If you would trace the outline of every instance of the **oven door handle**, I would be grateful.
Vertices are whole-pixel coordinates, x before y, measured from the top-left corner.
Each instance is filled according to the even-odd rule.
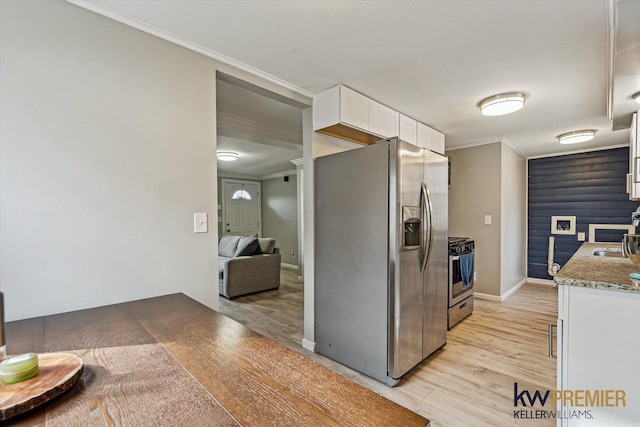
[[[433,239],[433,228],[432,207],[429,190],[427,184],[423,182],[421,186],[421,206],[423,218],[424,219],[422,233],[423,239],[422,244],[424,245],[423,252],[423,258],[421,267],[421,271],[424,271],[430,257]]]

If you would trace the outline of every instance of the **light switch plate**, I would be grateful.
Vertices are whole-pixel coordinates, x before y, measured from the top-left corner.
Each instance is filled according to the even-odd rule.
[[[492,223],[492,219],[491,215],[485,215],[484,218],[484,224],[486,225],[490,225]]]
[[[204,233],[208,232],[208,222],[207,213],[194,213],[194,233]]]

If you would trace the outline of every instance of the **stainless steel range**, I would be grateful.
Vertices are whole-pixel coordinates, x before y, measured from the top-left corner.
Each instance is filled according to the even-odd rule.
[[[466,237],[448,237],[449,268],[448,329],[450,329],[472,313],[474,300],[474,241]]]

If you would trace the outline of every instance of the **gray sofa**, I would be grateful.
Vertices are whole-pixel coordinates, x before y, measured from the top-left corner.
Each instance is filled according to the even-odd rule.
[[[219,283],[219,294],[229,299],[248,294],[268,290],[278,289],[280,285],[280,273],[281,255],[279,249],[275,245],[275,238],[259,238],[255,235],[247,237],[225,235],[220,238],[218,251]]]

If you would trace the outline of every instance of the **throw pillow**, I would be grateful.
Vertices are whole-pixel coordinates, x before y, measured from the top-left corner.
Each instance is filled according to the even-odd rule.
[[[235,252],[234,257],[243,256],[248,256],[253,255],[258,247],[258,238],[256,233],[254,235],[241,239],[239,243]]]
[[[274,238],[260,238],[258,239],[259,247],[259,252],[263,254],[272,254],[274,251],[276,242]]]
[[[223,235],[220,240],[218,251],[219,255],[229,258],[233,257],[236,251],[241,236]]]

